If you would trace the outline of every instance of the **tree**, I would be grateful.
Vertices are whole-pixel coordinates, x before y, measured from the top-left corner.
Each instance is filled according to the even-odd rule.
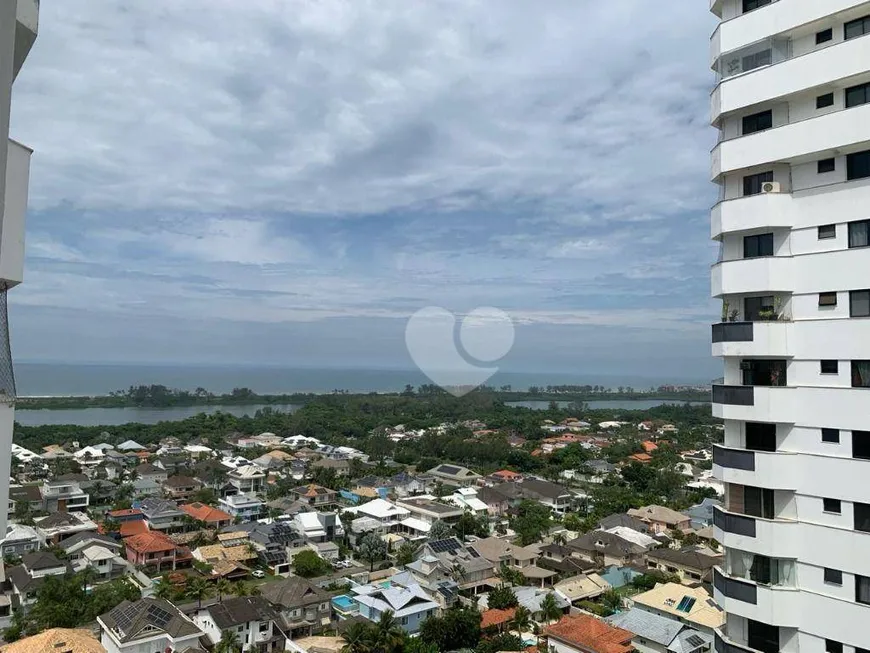
[[[193,578],[188,581],[185,588],[185,594],[187,598],[196,599],[198,603],[198,607],[201,607],[202,600],[209,597],[212,592],[212,586],[203,578],[196,577],[198,578]]]
[[[293,556],[292,563],[295,575],[305,578],[311,578],[324,575],[331,570],[331,566],[313,551],[307,548]]]
[[[499,586],[490,591],[488,599],[488,607],[491,609],[505,609],[517,606],[518,602],[517,596],[512,589],[504,585]]]
[[[375,645],[373,629],[368,623],[357,622],[352,624],[342,634],[342,638],[346,644],[341,648],[341,653],[370,653]]]
[[[447,651],[474,648],[480,639],[480,633],[481,613],[473,607],[462,607],[458,604],[445,612],[443,617],[431,617],[422,623],[419,639],[429,644],[436,644],[439,651]]]
[[[404,542],[399,548],[396,553],[396,564],[402,566],[410,564],[414,559],[414,555],[416,551],[416,547],[412,544],[408,542]]]
[[[377,624],[375,624],[375,635],[376,649],[378,652],[391,653],[401,653],[403,649],[405,640],[405,633],[394,616],[393,611],[387,610],[381,616]]]
[[[504,633],[480,641],[475,649],[475,653],[497,653],[501,651],[522,651],[526,648],[520,637],[513,634]]]
[[[387,557],[387,546],[383,539],[375,533],[367,533],[361,540],[357,548],[357,557],[362,560],[370,563],[370,572],[374,570],[374,563],[380,561]]]
[[[454,532],[463,540],[469,535],[474,535],[478,537],[484,538],[489,536],[489,523],[486,517],[479,518],[469,511],[465,511],[453,527]]]
[[[559,607],[553,594],[554,593],[549,593],[542,599],[540,607],[543,621],[548,624],[560,618],[562,614],[562,611]]]
[[[436,541],[446,539],[452,536],[453,534],[451,527],[442,520],[435,520],[432,524],[429,533],[429,541]]]
[[[525,499],[520,502],[514,516],[510,521],[511,528],[518,533],[521,545],[525,546],[540,540],[543,532],[550,526],[551,520],[550,508],[536,501]]]
[[[233,590],[235,595],[240,597],[247,596],[256,596],[261,594],[259,587],[243,581],[238,581],[233,584]]]
[[[609,590],[601,596],[601,603],[608,612],[610,614],[617,612],[622,608],[622,598],[619,593],[614,590]]]
[[[242,647],[234,630],[227,629],[222,631],[221,637],[214,649],[214,653],[241,653]]]
[[[521,636],[523,631],[528,630],[531,625],[531,612],[525,606],[519,605],[516,608],[513,620],[513,624],[518,636]]]
[[[218,600],[222,601],[223,595],[232,593],[233,588],[232,584],[228,579],[221,577],[215,583],[214,589],[218,596]]]

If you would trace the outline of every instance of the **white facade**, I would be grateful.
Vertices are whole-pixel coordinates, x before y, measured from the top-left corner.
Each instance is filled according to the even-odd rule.
[[[752,651],[798,653],[863,653],[870,648],[867,624],[870,613],[870,543],[870,403],[870,2],[863,0],[710,0],[710,8],[721,21],[711,37],[711,63],[717,78],[711,97],[712,121],[720,136],[711,154],[711,175],[721,192],[711,215],[711,236],[720,243],[720,258],[712,269],[712,294],[723,301],[722,322],[713,326],[713,355],[724,359],[724,382],[713,390],[713,413],[725,420],[724,445],[714,449],[714,475],[725,484],[725,508],[714,512],[715,538],[726,547],[726,558],[714,576],[715,598],[727,613],[726,625],[717,633],[719,653]]]
[[[0,216],[0,292],[2,296],[2,341],[0,345],[0,366],[3,377],[0,381],[0,506],[8,503],[14,411],[15,388],[8,342],[8,323],[6,317],[6,292],[23,279],[25,217],[27,204],[31,150],[9,138],[9,127],[12,85],[36,38],[38,24],[39,0],[3,0],[0,4]],[[7,519],[6,511],[0,511],[0,532],[5,532]]]

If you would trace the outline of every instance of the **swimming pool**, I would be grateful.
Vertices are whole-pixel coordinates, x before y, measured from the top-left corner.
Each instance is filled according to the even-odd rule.
[[[339,609],[345,611],[354,610],[352,609],[358,608],[356,601],[348,595],[339,595],[332,598],[332,603]]]

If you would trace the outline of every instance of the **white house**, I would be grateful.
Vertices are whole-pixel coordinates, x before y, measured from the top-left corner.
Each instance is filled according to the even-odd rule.
[[[199,649],[199,638],[205,634],[203,630],[171,603],[163,599],[151,598],[144,598],[134,602],[124,601],[111,611],[98,617],[97,621],[100,629],[100,642],[108,653],[148,653],[168,651],[183,651],[187,649]]]
[[[414,581],[403,586],[390,582],[386,584],[380,583],[360,586],[352,589],[353,597],[359,605],[359,615],[375,624],[385,612],[392,611],[395,618],[406,632],[412,634],[419,632],[420,626],[426,619],[437,614],[440,605]]]
[[[225,598],[219,603],[198,609],[194,612],[192,617],[197,626],[202,629],[212,645],[219,643],[224,632],[230,632],[234,634],[241,649],[245,651],[257,651],[261,653],[285,650],[286,638],[280,627],[281,617],[268,600],[259,596]]]

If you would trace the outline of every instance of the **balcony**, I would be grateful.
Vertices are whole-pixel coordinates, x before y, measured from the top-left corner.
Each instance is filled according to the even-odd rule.
[[[722,115],[768,101],[772,99],[786,96],[830,83],[832,79],[832,71],[836,71],[836,79],[844,79],[867,72],[866,62],[870,59],[870,38],[861,37],[816,50],[809,53],[759,68],[743,74],[724,79],[716,87],[711,95],[712,118],[715,125]],[[787,10],[791,3],[786,3]]]
[[[827,153],[841,150],[856,143],[870,141],[870,105],[861,105],[724,141],[714,146],[720,153],[714,160],[719,164],[710,171],[714,181],[723,174],[774,162],[790,162],[813,153]]]
[[[23,281],[25,221],[27,207],[30,167],[30,161],[32,150],[10,139],[8,143],[6,181],[6,201],[0,229],[0,278],[10,287]]]
[[[36,39],[38,30],[39,0],[18,0],[16,10],[16,18],[15,41],[13,65],[13,79],[17,76]]]
[[[711,273],[711,294],[715,297],[732,294],[744,294],[762,292],[772,294],[780,292],[787,293],[793,292],[795,283],[793,271],[793,262],[791,257],[779,257],[773,256],[722,261],[712,266]]]
[[[767,519],[723,510],[719,508],[714,508],[713,516],[714,538],[726,547],[772,557],[797,558],[805,543],[797,540],[800,531],[804,524],[789,519]],[[831,530],[827,527],[818,526],[819,530]]]
[[[713,465],[717,465],[723,468],[750,471],[755,471],[755,452],[743,449],[732,449],[723,447],[719,445],[713,445]],[[752,483],[740,483],[743,484],[752,485]]]
[[[757,586],[753,583],[735,579],[722,573],[719,568],[714,568],[714,590],[725,597],[737,600],[754,606],[757,602]],[[724,603],[720,602],[717,596],[717,602],[724,606]]]
[[[754,649],[730,639],[721,629],[714,630],[714,648],[717,653],[762,653],[756,649]]]
[[[719,404],[741,406],[754,406],[754,386],[730,385],[712,385],[712,404]]]
[[[812,468],[821,465],[825,468],[838,467],[842,474],[845,461],[841,459],[807,456],[786,452],[774,452],[729,448],[714,444],[713,455],[713,476],[727,483],[752,486],[762,486],[769,489],[793,491],[800,487],[808,492],[804,480],[813,476]],[[827,487],[820,492],[820,496],[833,491],[828,482]],[[837,494],[836,496],[851,496]]]
[[[745,421],[791,423],[799,421],[796,388],[792,387],[747,386],[728,385],[719,387],[728,389],[718,391],[713,387],[712,411],[714,416],[724,419],[732,419]],[[738,401],[747,397],[750,391],[742,388],[751,388],[753,403],[738,403]],[[724,401],[717,401],[718,396]],[[811,419],[805,423],[812,423]]]
[[[725,234],[738,232],[765,227],[772,228],[792,228],[795,224],[793,201],[791,193],[762,193],[760,194],[722,201],[715,205],[711,212],[711,238],[718,238]]]
[[[790,350],[791,332],[794,323],[785,321],[756,321],[754,322],[738,322],[713,325],[712,352],[713,357],[724,357],[728,356],[739,357],[778,356],[789,358],[793,356]],[[747,324],[751,326],[751,337],[746,337],[749,330],[740,327]]]
[[[714,599],[726,612],[765,623],[782,627],[795,628],[800,624],[803,600],[799,591],[793,587],[771,586],[738,579],[723,573],[721,569],[714,567]],[[810,615],[803,615],[805,619]]]

